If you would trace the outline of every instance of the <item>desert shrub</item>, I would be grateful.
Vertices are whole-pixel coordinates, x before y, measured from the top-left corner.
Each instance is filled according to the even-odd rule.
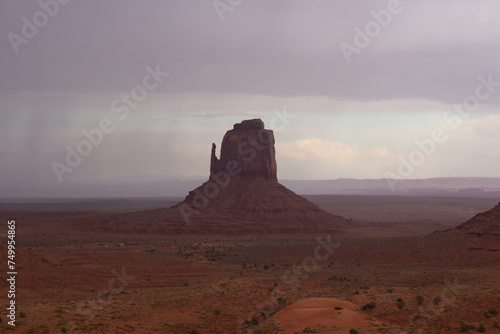
[[[352,294],[357,295],[359,295],[361,293],[357,290]]]
[[[460,332],[468,332],[470,330],[476,328],[472,325],[466,324],[465,323],[461,323],[460,328]]]
[[[263,267],[264,270],[268,270],[269,268],[269,267],[266,263]]]
[[[363,305],[362,310],[365,311],[371,310],[375,308],[376,306],[377,305],[373,302],[370,302]]]
[[[338,307],[335,307],[335,310],[341,310],[344,308],[340,307],[336,306]]]
[[[416,296],[416,302],[418,306],[419,304],[419,306],[423,304],[424,300],[424,297],[420,295],[418,296]]]
[[[495,321],[493,324],[493,328],[500,329],[500,324],[499,326],[498,322]]]
[[[482,325],[480,325],[477,330],[477,331],[482,333],[486,332],[486,330],[484,326]]]
[[[405,303],[403,299],[401,298],[397,298],[396,302],[399,309],[402,309],[405,305]]]
[[[385,291],[387,291],[387,293],[391,293],[395,290],[393,288],[389,288]]]
[[[286,303],[287,299],[288,298],[280,297],[277,299],[278,304],[283,305]]]
[[[218,309],[215,309],[214,314],[216,315],[220,315],[221,313],[222,312]]]
[[[494,315],[498,315],[499,312],[496,310],[497,309],[493,307],[489,309],[488,312],[489,314]]]
[[[20,312],[19,314],[19,318],[25,318],[26,316],[25,312]]]
[[[198,331],[196,330],[191,330],[190,334],[198,334]]]
[[[311,327],[306,327],[305,329],[304,327],[303,333],[317,333],[319,332],[315,329],[309,328]]]
[[[355,329],[350,329],[349,334],[358,334],[359,332]]]
[[[441,302],[441,298],[439,297],[435,297],[433,301],[434,306],[435,305],[439,305]]]

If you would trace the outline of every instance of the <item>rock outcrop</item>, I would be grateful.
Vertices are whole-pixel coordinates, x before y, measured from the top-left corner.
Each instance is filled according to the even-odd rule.
[[[480,235],[497,235],[499,243],[500,248],[500,202],[494,208],[490,210],[483,213],[478,214],[466,222],[456,227],[457,231],[464,233]]]

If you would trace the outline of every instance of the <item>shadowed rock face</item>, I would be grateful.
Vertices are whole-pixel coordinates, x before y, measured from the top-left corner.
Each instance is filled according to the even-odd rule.
[[[275,141],[273,131],[264,129],[264,123],[259,119],[252,119],[235,124],[232,130],[227,131],[223,139],[221,149],[220,160],[216,156],[216,145],[212,144],[210,175],[215,175],[221,172],[228,172],[234,170],[237,176],[246,177],[254,177],[261,176],[270,180],[277,180],[277,167],[275,157]]]

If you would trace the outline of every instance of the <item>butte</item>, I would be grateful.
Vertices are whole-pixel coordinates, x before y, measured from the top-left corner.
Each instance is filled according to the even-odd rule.
[[[275,140],[273,131],[264,128],[262,119],[250,119],[233,125],[233,129],[226,132],[222,142],[219,159],[216,155],[216,145],[212,144],[209,179],[199,187],[189,192],[184,200],[169,209],[177,211],[188,229],[195,231],[261,234],[320,233],[339,232],[349,227],[350,221],[322,210],[317,205],[298,195],[278,182],[275,154]]]
[[[253,118],[234,125],[232,130],[227,131],[222,141],[220,157],[216,157],[216,145],[212,144],[209,176],[207,181],[189,193],[183,201],[171,207],[105,216],[92,224],[83,219],[75,224],[83,230],[93,229],[104,232],[132,234],[189,235],[209,234],[214,235],[315,234],[343,234],[353,223],[345,218],[324,211],[315,204],[289,190],[278,182],[275,154],[275,138],[272,130],[265,130],[263,120]]]

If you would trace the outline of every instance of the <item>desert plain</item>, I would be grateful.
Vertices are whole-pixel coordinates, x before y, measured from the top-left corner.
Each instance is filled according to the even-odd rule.
[[[307,196],[310,200],[326,211],[340,215],[354,222],[350,228],[336,233],[268,234],[263,231],[251,233],[213,234],[173,234],[153,226],[139,230],[132,224],[122,224],[109,229],[109,218],[170,206],[180,201],[176,198],[31,200],[0,204],[0,212],[4,221],[16,219],[17,315],[15,328],[7,325],[5,301],[1,313],[0,332],[7,333],[354,333],[444,333],[476,332],[500,333],[500,277],[498,235],[462,233],[457,226],[494,207],[499,202],[496,198],[407,196]],[[6,268],[6,223],[2,228],[1,267]],[[7,287],[2,283],[2,300],[7,301]],[[6,270],[2,270],[2,282],[6,280]]]

